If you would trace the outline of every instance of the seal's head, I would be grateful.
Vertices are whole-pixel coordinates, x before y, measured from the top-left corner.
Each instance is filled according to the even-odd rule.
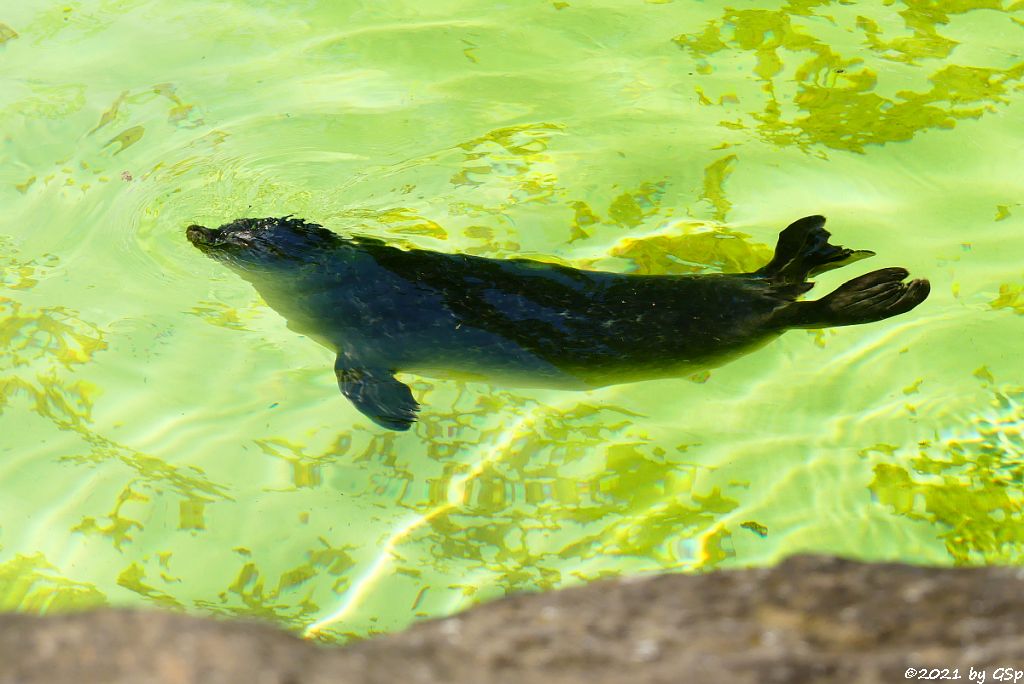
[[[238,271],[257,271],[286,268],[316,260],[317,256],[332,249],[342,241],[340,237],[319,225],[286,216],[279,218],[239,219],[215,229],[194,225],[187,227],[186,234],[189,241],[201,251]]]

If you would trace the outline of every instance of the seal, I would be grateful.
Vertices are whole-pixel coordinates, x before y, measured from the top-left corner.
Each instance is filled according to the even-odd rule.
[[[791,328],[819,328],[870,323],[908,312],[927,298],[930,288],[927,280],[904,282],[909,273],[903,268],[883,268],[850,280],[820,300],[797,301],[811,286],[810,277],[874,254],[831,245],[823,216],[808,216],[782,230],[771,262],[751,273],[656,276],[584,270],[526,259],[497,259],[390,246],[380,240],[357,236],[343,237],[318,225],[291,217],[238,219],[215,230],[193,224],[185,231],[191,244],[251,282],[266,302],[286,319],[289,327],[336,352],[335,372],[341,393],[377,425],[394,430],[408,430],[420,409],[409,386],[395,378],[396,371],[433,377],[473,379],[515,386],[578,389],[684,375],[719,365],[758,348]]]

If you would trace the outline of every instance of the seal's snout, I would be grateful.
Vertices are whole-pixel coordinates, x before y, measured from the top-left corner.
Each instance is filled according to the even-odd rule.
[[[201,245],[209,243],[213,231],[202,226],[196,225],[190,225],[186,230],[186,238],[194,245]]]

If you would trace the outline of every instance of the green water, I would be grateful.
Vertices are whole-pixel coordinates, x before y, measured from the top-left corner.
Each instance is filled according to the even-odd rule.
[[[2,0],[0,18],[0,609],[45,612],[103,604],[174,607],[192,612],[269,618],[290,629],[329,640],[389,631],[514,591],[551,589],[613,575],[773,564],[788,553],[813,552],[941,565],[1024,562],[1024,363],[1024,2],[1012,0],[913,0],[749,2],[613,1],[197,2]],[[706,375],[620,386],[584,393],[521,390],[403,376],[424,406],[419,424],[405,435],[377,429],[338,394],[329,351],[291,332],[249,285],[187,244],[184,226],[287,213],[401,244],[495,256],[526,255],[592,268],[655,273],[749,269],[766,262],[779,229],[801,215],[824,213],[837,243],[878,252],[874,260],[820,277],[816,294],[871,268],[898,265],[932,281],[932,296],[913,313],[880,323],[814,333],[792,331],[772,345]]]

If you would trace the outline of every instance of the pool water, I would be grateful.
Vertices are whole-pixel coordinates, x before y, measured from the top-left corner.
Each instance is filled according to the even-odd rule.
[[[719,3],[663,0],[474,2],[243,1],[29,0],[0,8],[0,609],[48,613],[106,604],[174,608],[196,613],[266,618],[311,638],[335,641],[394,630],[512,592],[554,589],[609,576],[769,565],[798,551],[937,565],[1024,563],[1024,180],[1024,3],[1017,0],[804,0]],[[815,296],[868,269],[899,265],[932,282],[931,298],[909,314],[870,325],[789,333],[761,350],[708,373],[581,392],[529,390],[403,375],[424,407],[412,431],[398,434],[374,426],[339,395],[328,350],[290,331],[246,282],[192,248],[184,227],[285,213],[401,245],[498,257],[526,256],[588,268],[647,273],[743,271],[765,264],[782,226],[814,212],[827,215],[835,244],[878,252],[872,260],[819,277]]]

